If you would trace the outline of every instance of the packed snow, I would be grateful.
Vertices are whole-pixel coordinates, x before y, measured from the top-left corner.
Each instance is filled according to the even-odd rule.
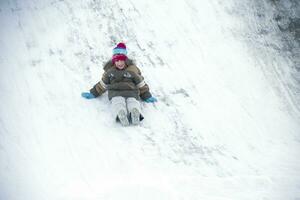
[[[277,28],[271,18],[263,35],[259,30],[262,26],[254,13],[258,10],[252,2],[233,0],[154,0],[150,1],[128,0],[89,0],[83,1],[61,0],[5,0],[0,2],[0,90],[0,199],[7,200],[148,200],[197,200],[300,200],[300,124],[299,103],[292,90],[287,85],[295,84],[291,78],[291,59],[275,51],[273,43],[280,47]],[[113,47],[119,42],[125,42],[130,58],[134,59],[150,87],[151,93],[158,99],[157,103],[141,103],[145,119],[140,126],[123,127],[113,120],[107,93],[97,99],[87,100],[81,97],[80,93],[88,90],[99,81],[103,72],[102,66],[111,56]]]

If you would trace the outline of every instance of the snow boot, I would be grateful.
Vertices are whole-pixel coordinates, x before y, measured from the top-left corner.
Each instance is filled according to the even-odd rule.
[[[131,117],[131,121],[133,125],[137,125],[140,124],[140,113],[138,109],[137,108],[133,108],[131,111],[130,115]]]
[[[118,114],[118,117],[120,121],[123,126],[129,126],[129,123],[126,112],[124,110],[120,110]]]

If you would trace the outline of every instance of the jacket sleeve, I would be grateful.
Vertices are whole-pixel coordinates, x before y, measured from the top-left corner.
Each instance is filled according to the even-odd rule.
[[[98,83],[93,86],[94,87],[90,89],[90,93],[91,93],[96,97],[101,96],[104,92],[105,94],[106,89],[101,85],[100,80]]]
[[[144,86],[139,88],[140,94],[140,98],[143,100],[145,100],[153,96],[151,95],[150,90],[148,84],[144,83],[146,84]]]
[[[90,93],[91,93],[96,97],[100,96],[104,93],[106,92],[106,88],[105,85],[107,84],[104,84],[103,80],[105,73],[104,73],[101,80],[98,82],[90,89]],[[113,65],[112,60],[109,60],[103,64],[103,68],[106,73]]]
[[[140,96],[140,98],[143,100],[147,100],[145,99],[149,98],[153,96],[151,95],[149,87],[147,83],[145,83],[144,78],[141,73],[140,69],[135,65],[130,65],[128,70],[129,70],[135,73],[140,76],[142,80],[143,80],[145,84],[141,84],[139,88]]]
[[[143,76],[142,76],[139,74],[135,73],[134,80],[134,81],[136,84],[139,90],[140,94],[140,98],[143,100],[144,100],[152,96],[149,90],[149,86],[145,83]]]
[[[100,96],[104,93],[106,92],[106,85],[108,82],[108,77],[106,71],[103,75],[101,80],[90,89],[90,93],[91,93],[96,97]]]

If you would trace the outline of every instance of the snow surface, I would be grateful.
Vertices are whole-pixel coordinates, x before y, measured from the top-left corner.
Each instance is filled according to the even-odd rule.
[[[130,0],[89,0],[83,1],[61,0],[0,0],[0,90],[0,200],[112,200],[122,199],[163,200],[167,199],[176,200],[300,200],[300,134],[299,105],[285,85],[289,83],[289,59],[276,53],[270,41],[278,45],[276,37],[277,29],[271,18],[268,22],[269,30],[260,35],[257,31],[261,25],[254,14],[257,8],[251,2],[234,0],[225,1],[217,0],[154,0],[150,1]],[[85,100],[79,94],[89,89],[99,80],[103,72],[102,65],[111,55],[112,48],[120,41],[126,42],[130,57],[135,59],[158,102],[154,104],[141,103],[146,118],[140,126],[123,128],[112,120],[107,94],[93,100]]]

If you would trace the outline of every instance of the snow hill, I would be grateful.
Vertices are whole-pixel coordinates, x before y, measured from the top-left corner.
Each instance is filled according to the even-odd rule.
[[[300,199],[300,162],[299,158],[300,142],[299,98],[291,59],[282,48],[279,29],[272,17],[276,11],[269,0],[264,0],[259,3],[235,0],[154,0],[150,1],[130,0],[89,0],[83,1],[61,0],[1,0],[0,5],[0,159],[0,200],[7,200],[167,200],[293,200]],[[112,48],[121,40],[126,43],[130,57],[135,59],[158,102],[154,104],[142,103],[145,119],[141,126],[124,128],[112,120],[107,94],[94,100],[84,100],[79,93],[89,90],[101,77],[103,63],[111,57]]]

